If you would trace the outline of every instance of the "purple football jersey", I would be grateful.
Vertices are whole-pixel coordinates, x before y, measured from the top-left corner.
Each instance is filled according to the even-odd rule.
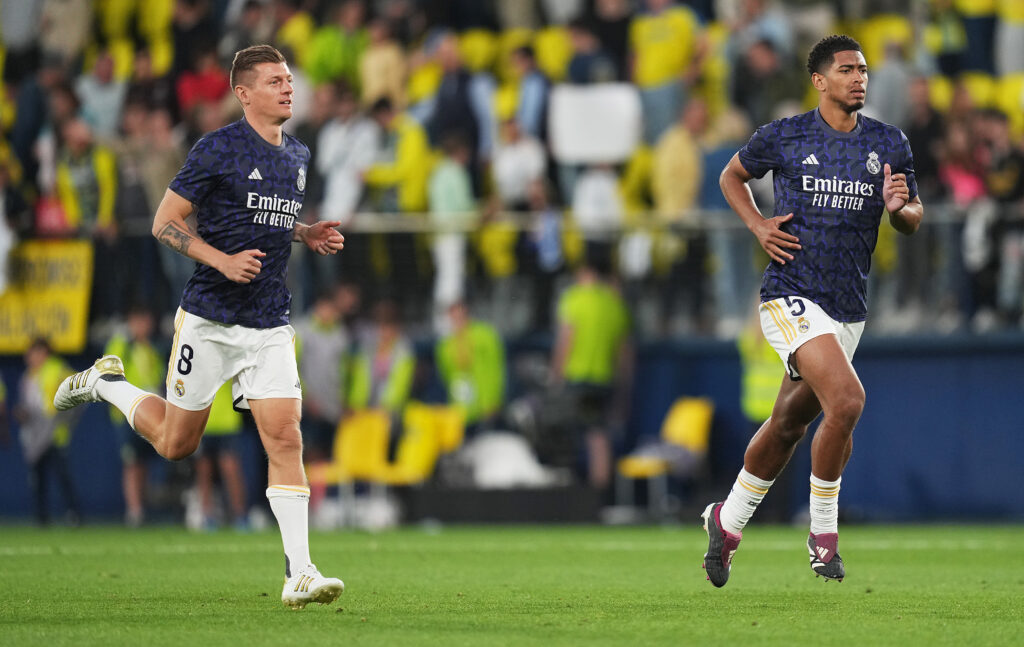
[[[788,296],[803,296],[812,300],[834,319],[841,322],[863,321],[867,315],[866,284],[884,205],[882,194],[884,164],[889,163],[893,174],[905,173],[911,199],[918,194],[908,138],[897,128],[859,114],[855,129],[848,133],[831,129],[816,109],[793,117],[774,121],[759,128],[738,154],[743,167],[752,175],[759,178],[772,170],[775,196],[774,216],[795,214],[781,229],[799,238],[801,250],[789,250],[794,258],[783,265],[772,260],[765,271],[761,292],[762,302]]]
[[[244,118],[200,138],[191,150],[184,165],[170,184],[170,189],[196,206],[196,221],[199,236],[210,245],[227,254],[234,254],[251,248],[265,252],[260,273],[248,284],[235,283],[213,268],[198,262],[180,302],[182,309],[204,319],[255,328],[268,328],[288,324],[291,297],[286,285],[287,271],[295,223],[305,194],[307,168],[310,156],[308,147],[286,133],[282,145],[274,146],[257,134]]]

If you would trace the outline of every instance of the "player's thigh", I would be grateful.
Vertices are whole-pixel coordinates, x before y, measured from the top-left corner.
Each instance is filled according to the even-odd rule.
[[[220,386],[237,372],[237,340],[230,337],[230,327],[208,321],[179,309],[175,319],[175,329],[167,375],[167,401],[178,408],[193,411],[208,410]]]
[[[175,457],[191,455],[199,445],[210,414],[211,406],[198,410],[192,410],[179,407],[168,401],[165,406],[165,414],[163,422],[165,453]]]
[[[297,398],[265,398],[248,400],[249,405],[264,445],[268,452],[275,448],[301,448],[301,434],[300,430],[301,410],[301,400]]]
[[[854,408],[863,407],[864,397],[863,387],[849,359],[836,334],[826,334],[815,337],[803,344],[794,352],[792,360],[803,379],[813,391],[818,400],[826,411],[838,406]]]
[[[792,379],[789,375],[785,375],[773,408],[772,420],[783,427],[789,429],[798,429],[806,427],[821,413],[822,409],[819,399],[809,384],[803,379]]]

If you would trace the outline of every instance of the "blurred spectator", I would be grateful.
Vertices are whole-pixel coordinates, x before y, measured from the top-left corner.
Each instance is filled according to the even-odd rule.
[[[128,313],[126,324],[127,334],[119,332],[112,336],[103,353],[116,355],[123,360],[126,379],[151,393],[162,393],[164,383],[166,360],[163,352],[157,350],[153,343],[155,320],[152,311],[135,305]],[[130,527],[141,527],[145,517],[145,488],[148,462],[158,456],[150,443],[132,429],[123,415],[115,407],[110,407],[110,414],[119,442],[122,465],[122,484],[125,506],[125,523]]]
[[[342,318],[358,307],[358,294],[352,284],[342,285],[336,284],[318,295],[309,313],[295,322],[299,373],[303,386],[303,439],[304,461],[311,472],[330,462],[336,429],[343,416],[343,404],[348,388],[347,380],[349,356],[353,346],[351,334]],[[311,512],[315,515],[325,495],[326,485],[322,480],[311,484]]]
[[[569,34],[572,47],[572,55],[569,61],[567,71],[567,81],[576,84],[602,83],[615,81],[617,77],[617,72],[614,61],[604,53],[591,25],[587,20],[578,18],[569,23]]]
[[[392,37],[388,21],[381,17],[377,17],[370,22],[367,28],[368,43],[359,61],[359,74],[361,103],[365,106],[369,106],[382,97],[387,97],[398,110],[404,109],[406,101],[405,92],[406,79],[408,72],[408,64],[405,52]]]
[[[443,330],[446,317],[445,309],[451,304],[460,301],[464,298],[466,276],[466,235],[461,229],[475,221],[476,202],[473,195],[470,177],[466,167],[471,155],[468,144],[457,132],[446,135],[442,143],[444,157],[434,168],[429,181],[429,203],[432,222],[435,229],[432,244],[435,278],[433,293],[433,312],[436,329]]]
[[[311,46],[316,28],[316,24],[311,14],[303,8],[306,3],[302,0],[272,0],[274,32],[273,39],[279,49],[283,46],[288,48],[294,53],[294,57],[288,57],[288,60],[294,60],[299,68],[306,69],[309,64],[311,53]]]
[[[572,216],[584,239],[587,257],[595,262],[610,265],[614,242],[624,222],[625,211],[622,199],[619,193],[618,179],[611,165],[593,165],[583,172],[577,180],[572,198]]]
[[[518,77],[518,104],[516,116],[521,132],[543,142],[547,142],[547,117],[549,81],[539,69],[532,47],[521,47],[513,52],[512,61]]]
[[[994,49],[993,48],[997,18],[996,13],[996,2],[992,0],[980,2],[976,0],[954,0],[953,5],[961,17],[966,42],[962,57],[962,66],[961,71],[976,71],[991,75],[995,73]]]
[[[175,80],[192,65],[192,56],[194,51],[216,51],[218,39],[216,26],[210,10],[210,0],[175,0],[172,22],[172,31],[174,58],[170,75]]]
[[[632,20],[630,4],[629,0],[595,0],[592,19],[592,27],[596,36],[601,44],[602,49],[611,59],[615,67],[617,80],[625,80],[629,76],[627,63],[629,46],[629,26]]]
[[[985,185],[988,194],[995,200],[999,213],[994,237],[999,267],[997,290],[997,303],[1001,322],[1017,326],[1020,322],[1024,301],[1024,151],[1011,138],[1008,116],[997,110],[991,109],[983,112],[983,131],[984,141],[981,150]]]
[[[528,191],[529,208],[533,215],[534,221],[529,234],[529,242],[533,252],[533,262],[527,265],[533,271],[531,330],[535,332],[548,332],[552,327],[552,314],[557,277],[564,268],[563,245],[563,227],[561,210],[552,205],[549,195],[550,191],[545,180],[538,179],[530,184]]]
[[[31,231],[33,215],[21,191],[15,185],[12,175],[13,160],[6,160],[0,159],[0,296],[4,293],[8,287],[10,267],[9,256],[11,252],[17,244],[19,236]]]
[[[70,474],[67,455],[70,436],[69,415],[55,411],[53,400],[60,382],[72,371],[64,361],[53,353],[48,343],[42,339],[35,339],[29,346],[25,354],[26,369],[21,378],[18,403],[15,409],[15,416],[19,423],[20,437],[24,457],[28,466],[31,490],[34,500],[36,518],[41,525],[48,525],[50,508],[49,485],[55,478],[62,492],[63,502],[67,509],[66,520],[71,526],[78,526],[81,520],[78,498]]]
[[[563,293],[558,302],[558,329],[553,351],[551,375],[557,385],[564,385],[572,394],[575,405],[579,437],[584,442],[587,458],[587,478],[592,487],[607,492],[612,476],[612,437],[625,422],[632,374],[631,352],[628,337],[630,325],[628,312],[620,294],[606,281],[610,267],[604,260],[597,263],[585,263],[577,272],[576,282]]]
[[[538,0],[545,19],[545,24],[564,25],[580,16],[585,8],[585,0]]]
[[[314,84],[318,84],[340,80],[355,88],[359,88],[360,78],[359,66],[361,57],[369,42],[367,31],[364,27],[364,8],[361,0],[346,0],[334,10],[329,23],[317,29],[309,46],[309,59],[303,66]]]
[[[898,127],[905,131],[909,124],[911,105],[908,89],[912,76],[912,71],[906,59],[903,46],[897,42],[886,43],[884,50],[885,58],[873,65],[870,72],[871,92],[868,96],[865,111],[871,117]]]
[[[640,90],[644,122],[644,141],[653,145],[675,119],[688,98],[689,88],[694,82],[706,49],[705,38],[698,18],[689,7],[676,5],[672,0],[644,0],[645,11],[635,16],[630,25],[630,41],[632,56],[631,78]]]
[[[122,113],[121,136],[112,140],[111,147],[116,157],[117,175],[117,188],[115,210],[120,236],[119,251],[124,263],[133,270],[125,279],[126,296],[130,301],[143,304],[150,308],[158,307],[158,291],[153,288],[159,284],[159,259],[154,238],[151,234],[152,220],[157,204],[150,201],[146,184],[145,166],[147,158],[153,155],[149,137],[148,109],[142,104],[133,102],[127,104]]]
[[[4,74],[4,81],[19,82],[21,76],[33,73],[37,69],[39,62],[39,40],[44,0],[23,0],[0,3],[0,41],[5,49]]]
[[[433,161],[425,130],[407,114],[398,114],[387,98],[376,101],[369,114],[381,129],[383,143],[379,149],[378,160],[365,172],[364,180],[370,192],[370,204],[372,209],[380,212],[418,214],[428,209],[427,184]],[[404,307],[417,307],[422,297],[422,280],[417,263],[415,234],[405,231],[395,231],[384,237],[387,253],[387,269],[388,289],[376,285],[375,294],[395,294]]]
[[[730,32],[726,50],[726,55],[730,63],[735,65],[754,44],[763,41],[769,41],[775,51],[784,58],[791,58],[794,53],[793,49],[795,42],[792,21],[777,4],[769,0],[738,0],[735,4],[735,12],[730,15],[719,16],[727,22]]]
[[[189,69],[183,71],[178,79],[176,87],[178,106],[183,114],[189,114],[198,103],[219,104],[231,91],[228,73],[220,64],[215,49],[206,50],[193,50],[192,63]]]
[[[271,26],[265,3],[260,0],[245,0],[235,21],[228,21],[226,32],[220,38],[217,48],[217,52],[221,65],[226,68],[230,68],[236,52],[250,46],[269,42],[271,38]]]
[[[110,149],[94,142],[91,130],[84,120],[77,118],[66,121],[62,129],[63,142],[56,173],[56,190],[69,226],[92,240],[94,249],[91,319],[97,321],[115,316],[121,312],[125,274],[118,266],[117,257],[118,238],[117,225],[114,218],[114,209],[117,192],[117,173],[115,157]]]
[[[696,210],[698,197],[704,174],[703,156],[699,140],[706,132],[708,124],[707,106],[702,99],[694,97],[687,104],[676,123],[660,137],[654,150],[652,169],[652,187],[655,215],[660,226],[657,247],[664,251],[666,269],[660,278],[662,331],[668,331],[674,304],[680,296],[688,303],[687,329],[699,324],[705,307],[705,266],[707,258],[707,235],[701,228]]]
[[[964,57],[967,44],[967,38],[962,16],[953,8],[954,0],[934,0],[930,4],[931,16],[926,31],[929,48],[933,54],[940,74],[949,77],[956,77],[964,68]]]
[[[481,120],[478,116],[471,89],[471,74],[464,64],[459,53],[457,36],[453,33],[446,33],[439,37],[435,49],[435,56],[442,69],[441,83],[438,88],[433,112],[426,125],[431,144],[439,148],[449,135],[457,135],[465,141],[470,154],[466,166],[471,178],[475,195],[481,195],[481,179],[479,175],[479,145],[481,136],[480,129]]]
[[[319,218],[323,220],[337,220],[342,222],[342,228],[347,228],[361,202],[364,191],[363,175],[377,159],[382,132],[378,123],[360,114],[355,91],[345,86],[336,88],[337,95],[332,118],[321,127],[316,142],[317,155],[315,167],[324,184],[323,197],[319,207]],[[368,235],[346,230],[346,246],[344,255],[330,256],[311,255],[318,268],[318,285],[321,290],[327,283],[336,279],[339,270],[343,276],[365,276],[369,269],[366,239]]]
[[[76,92],[81,102],[81,114],[91,126],[92,130],[97,137],[106,138],[114,136],[120,123],[121,112],[127,90],[126,82],[114,78],[114,61],[109,51],[103,50],[98,55],[91,74],[78,77],[75,86]]]
[[[216,393],[200,444],[195,453],[196,485],[203,516],[203,529],[209,531],[217,529],[219,524],[214,488],[214,461],[225,493],[224,520],[229,521],[237,531],[246,532],[249,528],[246,512],[246,488],[240,458],[240,447],[242,424],[242,416],[233,407],[232,385],[226,382]]]
[[[742,55],[733,72],[731,97],[732,103],[743,110],[752,123],[763,124],[778,118],[780,112],[794,113],[799,111],[799,98],[803,95],[805,87],[805,72],[797,65],[783,58],[770,40],[762,40],[755,43]],[[783,107],[784,102],[794,102],[792,110]]]
[[[148,49],[141,48],[136,51],[133,63],[132,75],[126,93],[126,102],[141,102],[154,109],[158,108],[168,110],[173,115],[177,114],[177,93],[169,76],[156,76],[153,71],[151,54]]]
[[[481,320],[471,318],[466,304],[460,300],[449,306],[447,314],[449,321],[448,327],[449,332],[440,338],[435,349],[435,360],[439,374],[447,390],[449,402],[463,410],[467,424],[472,429],[486,429],[494,423],[500,414],[505,396],[505,380],[506,370],[504,345],[495,327]]]
[[[51,98],[59,86],[67,87],[73,97],[73,91],[69,86],[65,71],[60,61],[46,56],[41,67],[36,74],[27,76],[19,81],[6,86],[4,91],[16,94],[12,97],[14,116],[7,137],[22,169],[24,179],[31,184],[36,184],[40,166],[38,145],[41,136],[52,126],[53,116],[50,111]],[[52,154],[56,145],[52,137],[49,141],[49,149]],[[76,99],[75,111],[78,108]]]
[[[352,359],[346,404],[347,410],[382,409],[394,416],[400,415],[409,398],[415,371],[416,360],[411,343],[404,333],[396,304],[388,299],[376,303],[373,309],[371,325],[358,341],[358,347]]]
[[[79,59],[89,40],[91,27],[93,22],[93,10],[91,0],[44,0],[42,8],[40,42],[44,59],[50,55],[69,68]]]
[[[146,122],[148,146],[150,154],[144,157],[142,169],[148,203],[154,211],[163,198],[167,186],[184,163],[186,152],[179,139],[172,129],[173,124],[170,112],[165,108],[158,108],[150,111]],[[194,260],[178,253],[164,245],[156,245],[158,258],[167,284],[167,297],[159,309],[164,312],[173,312],[176,308],[186,283],[190,279],[194,269]]]
[[[528,210],[529,194],[532,185],[546,176],[547,160],[543,146],[536,138],[522,133],[517,120],[509,118],[502,123],[499,141],[494,156],[492,169],[496,193],[503,209],[522,211]]]

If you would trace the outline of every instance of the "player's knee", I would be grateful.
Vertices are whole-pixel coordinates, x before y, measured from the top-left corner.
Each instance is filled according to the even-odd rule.
[[[863,411],[865,403],[865,398],[863,389],[856,389],[849,392],[845,393],[829,406],[826,414],[832,417],[844,427],[852,431]]]
[[[291,453],[297,452],[301,453],[302,447],[301,434],[297,426],[286,425],[276,429],[267,430],[264,435],[268,445],[267,449],[268,453],[272,452]]]
[[[190,456],[198,449],[200,438],[169,438],[164,442],[162,447],[157,447],[159,453],[167,459],[173,461],[180,461]]]
[[[800,442],[806,433],[808,427],[807,424],[795,419],[787,419],[783,417],[777,421],[775,435],[779,442],[786,446],[793,446]]]

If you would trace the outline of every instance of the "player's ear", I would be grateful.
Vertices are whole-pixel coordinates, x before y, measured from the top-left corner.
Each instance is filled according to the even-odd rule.
[[[239,84],[234,87],[233,90],[234,93],[239,102],[244,106],[248,105],[250,98],[248,93],[248,89],[243,85]]]
[[[821,91],[825,90],[825,79],[823,74],[814,71],[811,75],[812,84],[816,90]]]

